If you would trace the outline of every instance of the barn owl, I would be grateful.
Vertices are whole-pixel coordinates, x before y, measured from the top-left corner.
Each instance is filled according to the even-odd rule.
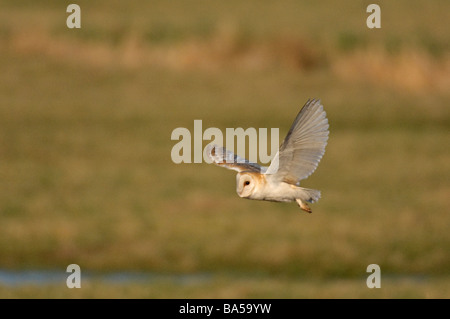
[[[289,202],[296,201],[302,210],[311,213],[312,211],[307,203],[315,203],[320,198],[321,194],[319,190],[300,187],[300,181],[307,178],[315,171],[325,151],[329,133],[329,126],[325,111],[319,100],[312,99],[307,101],[298,114],[278,151],[272,160],[270,166],[264,167],[240,157],[225,148],[210,144],[207,147],[206,153],[214,164],[239,172],[236,177],[236,192],[242,198],[280,202]]]

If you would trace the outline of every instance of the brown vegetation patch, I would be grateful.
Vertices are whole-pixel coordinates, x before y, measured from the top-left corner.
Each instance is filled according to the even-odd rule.
[[[229,69],[250,70],[261,70],[273,68],[282,68],[300,72],[329,68],[339,78],[348,81],[362,81],[394,87],[402,90],[415,91],[419,90],[444,92],[450,85],[450,54],[444,54],[438,58],[417,49],[405,50],[392,54],[383,49],[366,48],[352,51],[328,53],[304,39],[291,36],[281,36],[277,38],[265,39],[246,38],[235,28],[220,26],[214,34],[206,38],[192,37],[168,43],[154,43],[145,40],[143,35],[136,33],[126,34],[117,45],[103,41],[92,41],[52,36],[50,32],[43,29],[31,29],[11,31],[8,37],[1,39],[2,47],[16,54],[29,55],[43,55],[59,61],[64,61],[96,67],[112,67],[131,68],[154,67],[175,70],[188,70],[221,71]]]

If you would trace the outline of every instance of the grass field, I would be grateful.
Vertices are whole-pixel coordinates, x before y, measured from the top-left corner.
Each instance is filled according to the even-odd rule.
[[[55,1],[0,1],[0,260],[0,269],[14,270],[41,269],[64,269],[75,262],[86,272],[138,271],[156,274],[162,278],[147,282],[113,283],[91,280],[84,281],[81,289],[69,289],[62,284],[11,286],[0,283],[1,298],[247,298],[450,298],[450,31],[446,22],[450,6],[449,1],[380,1],[382,28],[374,31],[366,28],[367,2],[346,2],[337,6],[334,2],[260,1],[147,1],[78,1],[82,11],[82,29],[66,28],[66,4]],[[193,130],[194,119],[201,119],[204,127],[280,128],[280,138],[284,137],[301,106],[311,97],[321,98],[330,122],[330,137],[326,152],[316,172],[301,185],[323,191],[321,200],[312,206],[313,214],[303,213],[296,205],[243,200],[235,194],[235,173],[206,164],[173,164],[171,132],[179,126]],[[368,290],[366,267],[374,263],[381,266],[382,288]],[[207,274],[207,279],[187,283],[169,279],[174,275]]]

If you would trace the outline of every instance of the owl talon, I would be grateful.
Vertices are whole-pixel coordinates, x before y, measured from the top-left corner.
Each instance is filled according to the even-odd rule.
[[[303,210],[309,213],[312,213],[312,211],[310,207],[305,203],[301,200],[300,199],[296,199],[297,202],[299,207]]]

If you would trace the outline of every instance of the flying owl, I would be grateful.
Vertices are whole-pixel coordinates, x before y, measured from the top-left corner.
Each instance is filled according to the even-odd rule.
[[[299,112],[278,151],[268,167],[264,167],[240,157],[223,147],[211,144],[207,146],[207,153],[212,162],[219,166],[239,172],[236,177],[237,187],[236,185],[237,194],[242,198],[280,202],[289,202],[296,201],[301,209],[309,213],[313,212],[307,203],[316,203],[321,195],[319,190],[300,187],[300,181],[310,176],[315,170],[324,154],[329,134],[327,117],[320,100],[310,99]]]

